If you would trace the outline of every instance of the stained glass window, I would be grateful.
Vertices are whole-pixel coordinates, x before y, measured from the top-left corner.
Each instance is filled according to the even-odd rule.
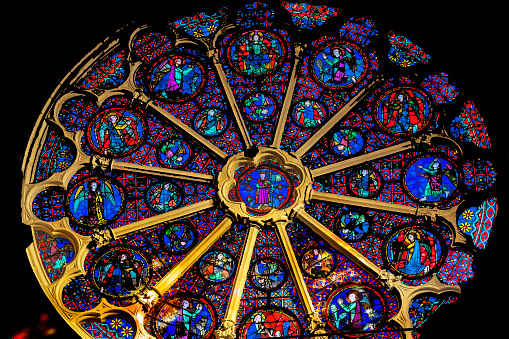
[[[454,76],[432,64],[440,55],[402,29],[344,9],[329,4],[241,1],[171,21],[124,28],[87,55],[55,90],[36,125],[25,156],[22,200],[23,222],[32,227],[34,243],[27,249],[31,265],[50,301],[79,335],[86,338],[351,338],[418,338],[430,319],[460,298],[461,286],[472,280],[476,272],[476,254],[488,247],[499,207],[500,170],[491,151],[496,143],[480,109]]]

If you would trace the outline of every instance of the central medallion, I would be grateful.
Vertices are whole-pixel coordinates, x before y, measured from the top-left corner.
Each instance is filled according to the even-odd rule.
[[[294,210],[302,207],[311,188],[311,174],[301,163],[298,159],[281,150],[263,147],[258,149],[254,157],[250,157],[243,153],[239,153],[231,158],[218,176],[219,196],[231,212],[245,220],[245,218],[262,222],[269,221],[287,220]]]

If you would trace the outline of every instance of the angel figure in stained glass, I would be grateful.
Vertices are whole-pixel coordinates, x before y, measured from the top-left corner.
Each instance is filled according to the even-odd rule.
[[[325,113],[323,109],[316,103],[309,100],[305,100],[303,105],[299,104],[296,108],[295,116],[298,124],[304,127],[314,127],[318,125],[322,122],[325,117]]]
[[[107,114],[95,124],[94,129],[95,129],[95,133],[98,137],[98,148],[104,151],[104,154],[121,154],[129,150],[138,143],[139,136],[137,130],[136,123],[133,118],[119,114],[119,112],[113,112]]]
[[[203,135],[208,136],[213,136],[217,135],[222,132],[225,127],[226,122],[224,114],[214,109],[209,109],[205,114],[201,114],[198,118],[196,122],[196,127],[198,131]]]
[[[333,140],[331,141],[331,145],[334,151],[339,154],[344,156],[348,156],[358,152],[362,146],[362,139],[357,131],[350,129],[342,129],[337,133],[333,133]]]
[[[257,93],[245,99],[245,105],[248,111],[248,115],[256,120],[262,120],[272,113],[270,113],[268,107],[269,104],[266,96],[262,93]]]
[[[429,198],[433,198],[433,202],[444,193],[446,199],[450,193],[446,185],[442,185],[442,176],[444,175],[448,176],[455,188],[457,179],[451,172],[452,168],[450,165],[443,169],[441,164],[436,157],[426,168],[421,165],[416,166],[424,172],[419,174],[419,175],[428,180],[425,187],[423,197],[418,200],[425,202]]]
[[[374,174],[367,169],[363,169],[352,178],[352,189],[356,190],[358,196],[365,198],[374,196],[379,188],[378,182]]]
[[[52,269],[56,270],[61,268],[67,264],[67,263],[72,257],[74,249],[71,243],[66,243],[62,246],[56,239],[51,239],[49,242],[50,247],[49,248],[49,254],[45,255],[43,260],[50,264]]]
[[[335,303],[331,304],[330,309],[330,316],[338,329],[352,330],[356,331],[361,330],[374,330],[374,323],[370,321],[366,321],[364,313],[368,316],[370,320],[376,318],[371,299],[367,293],[362,293],[364,292],[362,288],[352,288],[347,294],[345,299],[343,298],[338,298]]]
[[[179,140],[168,140],[161,145],[160,152],[166,157],[163,161],[165,164],[171,167],[177,167],[182,165],[186,161],[189,156],[189,153],[183,142]]]
[[[149,200],[152,207],[161,212],[168,211],[172,209],[177,205],[178,193],[174,186],[169,183],[165,183],[157,186],[151,193]]]
[[[385,127],[396,133],[414,133],[418,132],[426,118],[424,113],[424,105],[423,100],[415,95],[413,91],[402,89],[393,91],[383,102],[384,108],[383,119],[382,121]]]
[[[112,206],[117,206],[117,202],[116,202],[111,184],[107,181],[100,182],[95,180],[91,180],[84,185],[79,186],[74,195],[74,199],[72,209],[74,215],[80,210],[83,211],[79,221],[85,224],[94,225],[101,225],[106,223],[105,210]]]
[[[394,258],[395,268],[403,273],[411,275],[422,274],[428,274],[430,267],[435,260],[435,253],[434,240],[432,237],[428,237],[417,230],[412,229],[405,232],[401,232],[398,236],[397,241],[393,245]]]
[[[162,96],[170,99],[175,97],[179,97],[183,94],[193,94],[196,90],[196,85],[197,79],[194,79],[192,72],[195,71],[196,65],[192,62],[186,63],[186,59],[179,57],[175,57],[170,59],[165,60],[159,64],[155,72],[158,76],[154,79],[158,82],[154,86],[154,90],[161,93]]]
[[[317,65],[320,71],[320,77],[324,83],[340,84],[349,80],[355,83],[356,81],[355,72],[357,65],[355,61],[355,57],[353,55],[353,50],[347,47],[341,47],[337,47],[331,48],[331,54],[327,54],[326,51],[322,52],[322,60],[331,67],[325,67],[321,61],[317,63]]]

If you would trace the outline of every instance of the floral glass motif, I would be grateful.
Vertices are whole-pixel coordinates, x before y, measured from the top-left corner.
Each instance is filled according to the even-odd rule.
[[[163,181],[161,182],[156,182],[148,187],[145,194],[146,200],[149,206],[157,213],[168,212],[179,207],[182,201],[182,194],[176,185],[170,181]]]
[[[228,126],[229,121],[225,112],[217,108],[209,108],[197,114],[194,118],[193,126],[198,132],[206,137],[212,137],[217,136],[224,132]]]
[[[396,271],[398,275],[402,275],[410,279],[414,279],[419,278],[433,272],[441,261],[443,253],[443,247],[442,242],[436,234],[430,230],[417,224],[416,226],[410,226],[399,229],[391,233],[387,238],[384,244],[384,250],[388,263],[392,270]]]
[[[59,237],[51,237],[48,233],[41,231],[36,231],[37,243],[41,258],[51,283],[55,281],[61,276],[63,268],[72,261],[75,255],[74,246],[68,239]]]
[[[287,275],[282,263],[278,260],[271,258],[261,258],[254,263],[250,269],[250,272],[248,276],[254,286],[259,289],[265,291],[269,291],[274,290],[280,287],[285,283]]]
[[[327,115],[327,111],[325,107],[320,103],[316,101],[312,100],[306,100],[298,103],[294,107],[292,112],[292,116],[296,124],[301,127],[308,128],[316,127],[322,124],[322,122],[326,119]]]
[[[285,309],[271,306],[259,309],[256,310],[244,318],[239,326],[238,333],[239,338],[246,339],[250,339],[282,337],[286,338],[291,337],[299,337],[302,333],[298,320],[291,312]]]
[[[399,135],[414,134],[424,129],[432,117],[432,107],[429,99],[425,93],[419,89],[407,87],[398,87],[388,91],[382,95],[377,104],[375,119],[379,125],[387,131],[391,133]]]
[[[269,95],[265,93],[261,92],[257,92],[246,96],[243,100],[243,110],[248,118],[254,121],[264,121],[268,119],[273,116],[276,111],[276,100]]]
[[[314,278],[320,278],[327,277],[331,272],[334,268],[335,264],[335,259],[332,253],[324,249],[318,248],[312,248],[308,249],[302,254],[300,262],[303,272]]]
[[[149,285],[152,278],[152,265],[150,257],[144,252],[137,248],[124,245],[118,245],[104,248],[95,255],[90,266],[90,274],[93,285],[101,294],[114,299],[124,299],[132,297],[146,289]]]
[[[194,338],[198,339],[203,338],[209,338],[216,326],[216,313],[211,304],[206,298],[201,296],[180,294],[178,295],[166,296],[156,309],[155,316],[146,319],[151,322],[150,328],[152,329],[156,338],[161,339],[173,338],[177,339]]]
[[[123,207],[125,203],[125,195],[123,187],[115,179],[107,177],[89,176],[77,182],[68,192],[65,205],[67,209],[67,214],[73,222],[86,227],[97,227],[106,225],[116,220],[123,211]]]
[[[184,101],[196,95],[203,86],[205,82],[205,71],[203,66],[194,57],[187,55],[169,55],[156,63],[150,73],[150,88],[157,98],[173,102],[179,102]]]
[[[357,196],[365,198],[371,198],[377,196],[382,188],[382,180],[379,174],[374,170],[367,168],[362,168],[355,171],[350,175],[348,182],[349,188],[352,193]]]
[[[284,7],[292,16],[292,20],[298,27],[307,29],[311,29],[320,26],[329,18],[336,16],[339,12],[341,11],[335,8],[326,6],[321,6],[304,3],[299,3],[283,2]]]
[[[369,68],[367,58],[359,47],[353,43],[345,42],[332,42],[320,48],[312,58],[311,72],[316,82],[323,86],[333,89],[340,89],[352,86],[359,82],[364,76]]]
[[[137,113],[121,108],[111,108],[94,117],[87,126],[86,130],[87,140],[90,146],[96,153],[117,158],[122,157],[132,152],[142,144],[145,127],[145,123],[142,117]]]
[[[133,339],[136,332],[135,326],[125,319],[121,317],[108,317],[105,321],[101,322],[85,322],[82,326],[88,333],[92,335],[94,339],[113,338],[129,339]]]
[[[232,193],[234,201],[241,201],[245,203],[248,209],[248,212],[265,214],[274,209],[285,208],[293,196],[294,183],[290,175],[278,167],[267,165],[263,165],[256,168],[252,167],[245,170],[237,179],[237,183]]]
[[[234,258],[231,254],[224,251],[214,250],[205,254],[200,260],[199,266],[200,268],[200,273],[204,279],[212,283],[219,283],[229,279],[233,276],[236,268],[236,262]]]
[[[362,135],[357,130],[353,129],[342,129],[337,132],[333,133],[332,138],[330,142],[330,146],[335,153],[341,156],[346,157],[356,154],[361,151],[364,145],[364,141]]]
[[[440,155],[426,155],[418,158],[411,162],[403,175],[403,180],[404,186],[410,196],[422,203],[432,204],[435,203],[442,203],[456,193],[461,177],[452,161]]]
[[[375,330],[379,329],[383,323],[382,321],[385,316],[386,308],[386,302],[380,292],[368,285],[346,284],[336,289],[329,297],[326,304],[325,315],[328,324],[336,331],[340,331],[346,336],[360,336],[366,334],[362,332]]]
[[[391,46],[389,53],[389,59],[394,63],[402,67],[408,67],[413,65],[419,62],[425,64],[427,64],[430,58],[430,56],[426,53],[418,46],[414,44],[405,37],[403,36],[396,36],[394,32],[389,31],[388,35]]]
[[[191,156],[191,148],[188,143],[180,139],[169,139],[164,141],[159,144],[158,155],[159,160],[163,166],[173,168],[179,168],[184,166],[190,160]]]
[[[370,228],[370,223],[368,217],[365,213],[353,212],[355,211],[350,211],[345,213],[340,216],[336,225],[336,233],[342,238],[346,241],[356,241],[361,239],[365,237],[368,232]]]
[[[196,229],[188,223],[179,222],[175,222],[170,224],[164,228],[163,232],[161,232],[161,241],[163,245],[165,250],[172,254],[181,254],[186,253],[196,244],[198,239],[198,235]]]
[[[243,33],[233,39],[227,51],[231,66],[241,74],[249,76],[258,76],[268,74],[275,70],[281,64],[284,59],[286,51],[285,47],[281,39],[273,33],[263,30],[252,30]]]

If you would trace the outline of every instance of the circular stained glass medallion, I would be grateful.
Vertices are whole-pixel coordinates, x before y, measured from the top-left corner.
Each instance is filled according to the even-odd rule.
[[[292,111],[292,117],[294,121],[298,126],[306,128],[311,128],[320,126],[323,123],[327,116],[327,111],[325,107],[320,103],[314,100],[305,100],[300,102],[295,105]]]
[[[249,278],[252,284],[257,288],[263,291],[271,291],[276,289],[280,287],[285,283],[287,276],[286,270],[282,267],[285,266],[278,260],[270,258],[261,258],[254,263],[250,269]]]
[[[89,227],[98,227],[110,224],[116,220],[123,211],[125,200],[125,194],[122,185],[116,180],[110,177],[102,176],[88,176],[75,183],[69,190],[65,201],[66,213],[72,221],[80,226]]]
[[[234,37],[229,43],[227,51],[227,57],[234,70],[243,75],[250,76],[261,76],[271,73],[280,66],[284,59],[286,54],[285,45],[280,37],[275,34],[266,30],[258,29],[244,32],[239,35]]]
[[[191,157],[191,147],[184,141],[180,139],[170,139],[162,142],[159,145],[157,154],[160,162],[163,166],[173,168],[178,168],[182,167],[187,164]]]
[[[227,129],[229,121],[226,114],[223,110],[216,108],[207,108],[199,113],[194,117],[193,128],[197,131],[202,135],[206,137],[213,137],[217,136],[221,134]]]
[[[236,259],[228,252],[224,250],[212,250],[207,253],[200,259],[199,266],[199,272],[204,279],[209,282],[214,283],[219,283],[223,282],[232,278],[236,269]]]
[[[115,158],[122,157],[135,151],[143,142],[145,127],[144,119],[136,112],[121,108],[111,108],[94,117],[89,123],[86,128],[86,133],[87,141],[92,150],[97,153]]]
[[[335,266],[335,259],[332,253],[327,250],[320,248],[316,247],[316,248],[307,249],[301,256],[300,263],[302,269],[305,273],[311,277],[316,278],[323,278],[328,276],[333,270]]]
[[[421,203],[428,204],[443,203],[456,194],[461,179],[461,175],[456,168],[454,163],[443,155],[425,155],[413,160],[404,171],[403,176],[403,183],[404,187],[410,196]]]
[[[361,48],[350,42],[331,42],[320,48],[311,58],[312,66],[311,73],[316,82],[323,86],[332,89],[338,89],[350,87],[361,81],[368,71],[369,67],[368,61]]]
[[[253,121],[264,121],[272,117],[276,111],[277,108],[276,101],[273,97],[266,93],[262,92],[255,92],[245,97],[242,102],[243,104],[243,110],[247,118]]]
[[[146,319],[152,335],[159,339],[164,339],[173,338],[177,339],[192,338],[201,339],[210,338],[216,326],[216,313],[210,302],[205,297],[192,294],[178,294],[165,296],[154,308],[150,317]]]
[[[374,197],[378,195],[382,188],[382,180],[379,174],[375,170],[368,168],[362,168],[354,171],[350,176],[348,182],[349,188],[352,193],[357,196],[364,198],[370,198]]]
[[[180,189],[177,185],[170,181],[159,181],[150,185],[147,189],[145,193],[145,198],[147,203],[149,207],[157,213],[161,213],[168,212],[179,207],[182,201],[182,193]]]
[[[109,298],[116,299],[126,299],[142,292],[148,287],[152,278],[152,265],[150,257],[143,251],[136,247],[125,245],[115,245],[103,248],[95,255],[91,262],[89,272],[93,286],[103,295]]]
[[[424,129],[432,117],[432,106],[428,95],[423,91],[416,88],[408,87],[399,87],[389,90],[380,97],[376,107],[375,121],[384,129],[389,132],[398,135],[403,135],[414,134]]]
[[[361,336],[366,335],[369,331],[378,330],[381,326],[386,315],[386,302],[381,293],[371,286],[356,284],[346,284],[339,287],[333,292],[328,297],[324,311],[324,316],[327,321],[328,325],[336,331],[341,331],[344,336]]]
[[[194,57],[189,55],[179,54],[177,55],[169,55],[159,60],[155,63],[150,71],[149,82],[149,87],[151,91],[158,99],[162,99],[171,102],[180,102],[191,98],[197,95],[205,83],[205,70],[202,64]]]
[[[188,223],[178,222],[168,224],[160,234],[161,242],[165,250],[171,254],[179,255],[186,253],[196,244],[198,239],[198,235],[196,229]]]
[[[342,129],[337,132],[333,133],[332,138],[330,142],[330,146],[333,151],[337,154],[341,156],[346,157],[359,153],[363,149],[364,143],[363,137],[360,132],[354,129]]]
[[[347,242],[356,241],[360,240],[364,238],[368,232],[370,228],[370,222],[366,214],[353,211],[348,211],[348,212],[341,214],[336,224],[336,233]]]
[[[244,317],[238,329],[238,337],[244,339],[249,339],[279,337],[285,338],[298,337],[303,333],[296,316],[289,310],[275,306],[269,306],[267,307],[257,309]]]
[[[410,279],[416,279],[430,274],[438,268],[445,253],[443,242],[440,236],[430,229],[421,225],[413,225],[400,228],[390,233],[383,245],[384,258],[390,268],[398,274]]]

